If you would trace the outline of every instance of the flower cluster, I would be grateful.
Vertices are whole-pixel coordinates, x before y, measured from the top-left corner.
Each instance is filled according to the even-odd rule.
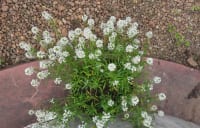
[[[110,113],[107,113],[103,112],[103,114],[101,118],[100,118],[97,116],[93,117],[92,119],[94,123],[95,123],[97,128],[104,128],[105,125],[109,120],[111,116]]]
[[[139,32],[137,22],[133,22],[130,17],[126,17],[124,20],[111,16],[107,22],[101,23],[100,28],[102,31],[103,38],[99,38],[95,33],[95,24],[94,19],[90,19],[85,14],[82,18],[86,28],[78,28],[69,31],[67,37],[57,34],[56,38],[49,31],[38,32],[40,31],[37,27],[33,27],[32,30],[33,34],[41,38],[37,39],[42,48],[41,51],[33,50],[32,46],[23,42],[19,44],[24,50],[40,60],[38,69],[31,67],[25,68],[25,74],[29,76],[35,74],[37,77],[30,82],[33,87],[39,87],[42,79],[50,78],[54,80],[55,85],[65,85],[65,89],[69,90],[69,95],[64,100],[51,101],[53,114],[49,114],[56,120],[60,121],[61,124],[66,125],[75,117],[80,119],[82,123],[77,128],[85,128],[89,124],[93,123],[98,128],[104,128],[110,120],[119,116],[132,122],[133,126],[138,127],[143,127],[152,128],[153,115],[158,110],[157,106],[153,104],[154,99],[151,94],[154,84],[158,84],[161,82],[161,78],[157,76],[154,77],[152,81],[145,81],[142,83],[137,83],[137,78],[142,74],[142,70],[146,64],[153,65],[153,58],[142,58],[145,54],[137,36]],[[42,15],[50,24],[53,19],[55,21],[51,15],[44,11]],[[165,93],[159,93],[156,99],[162,101],[166,99]],[[151,31],[146,33],[149,42],[153,35]],[[40,119],[37,121],[41,122],[41,116],[47,117],[42,113],[40,116],[36,115]],[[164,114],[160,109],[157,114],[163,116]],[[42,37],[38,35],[42,33]],[[29,55],[28,58],[32,58]]]

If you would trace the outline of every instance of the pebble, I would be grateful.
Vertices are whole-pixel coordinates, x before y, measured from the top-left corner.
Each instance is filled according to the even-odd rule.
[[[192,58],[194,57],[189,57],[187,60],[188,63],[193,67],[194,67],[198,66],[197,62]]]
[[[8,11],[9,7],[7,5],[3,5],[2,8],[3,13],[4,12]]]

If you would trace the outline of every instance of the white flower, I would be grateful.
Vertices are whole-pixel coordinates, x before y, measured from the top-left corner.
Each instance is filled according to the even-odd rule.
[[[42,51],[38,51],[37,53],[37,57],[41,59],[43,59],[46,55],[46,53]]]
[[[124,118],[127,119],[129,118],[129,114],[127,112],[125,115],[124,113]]]
[[[96,41],[97,37],[96,35],[92,34],[89,35],[89,40],[93,41],[94,43]]]
[[[85,56],[85,52],[84,51],[80,49],[76,49],[75,52],[77,57],[80,58],[84,58]]]
[[[69,90],[70,88],[71,90],[72,86],[69,82],[68,84],[65,84],[65,88]]]
[[[114,29],[114,22],[110,20],[108,20],[106,24],[106,27],[110,29],[111,33]]]
[[[153,59],[151,58],[147,58],[146,60],[147,64],[152,65],[153,65]]]
[[[137,22],[135,22],[132,24],[132,28],[133,27],[137,28],[139,26]]]
[[[132,82],[134,78],[132,77],[127,77],[128,82],[131,83],[132,83]]]
[[[118,20],[117,23],[117,28],[119,29],[123,29],[123,28],[125,25],[125,21],[123,20]]]
[[[54,112],[45,111],[41,110],[37,110],[35,113],[36,118],[37,116],[37,121],[40,123],[46,122],[54,119],[57,117],[56,113]]]
[[[85,38],[83,37],[79,37],[78,41],[79,39],[79,43],[84,44],[85,42]]]
[[[139,53],[138,51],[139,55],[143,55],[144,53],[144,51],[139,51]]]
[[[68,33],[68,37],[72,42],[74,40],[76,36],[75,37],[75,32],[72,30],[71,29]]]
[[[54,46],[53,48],[53,52],[57,54],[61,54],[62,50],[62,47],[60,46]]]
[[[43,30],[42,36],[43,34],[43,38],[49,37],[50,35],[49,31],[45,30],[44,32]]]
[[[113,86],[117,86],[119,83],[118,79],[117,81],[116,79],[112,84]]]
[[[158,116],[163,117],[165,115],[164,111],[160,110],[158,112]]]
[[[92,53],[91,53],[88,55],[89,59],[95,59],[97,57]]]
[[[95,50],[95,56],[98,57],[102,55],[102,53],[100,49],[96,49],[98,50]]]
[[[123,96],[122,97],[121,106],[122,104],[121,108],[122,106],[122,111],[127,112],[128,111],[127,102],[126,98]]]
[[[110,28],[106,27],[107,28],[103,28],[103,34],[105,35],[109,35],[111,32]]]
[[[150,39],[151,37],[152,39],[153,35],[152,31],[150,31],[146,33],[145,36]]]
[[[38,87],[40,83],[37,79],[32,79],[31,84],[31,86],[36,87]]]
[[[116,69],[116,65],[114,63],[110,63],[108,66],[108,70],[111,71],[115,71]]]
[[[85,47],[85,42],[79,42],[75,48],[77,49],[81,49]]]
[[[133,40],[135,44],[140,44],[140,40],[139,39],[135,39]]]
[[[132,20],[131,17],[126,17],[126,19],[125,20],[129,23],[131,23]]]
[[[68,51],[63,51],[61,54],[62,57],[68,57],[70,55]]]
[[[100,27],[102,30],[106,28],[107,27],[106,23],[103,23],[103,21],[100,25]]]
[[[116,17],[115,16],[111,16],[109,20],[110,21],[114,22],[112,23],[116,22]]]
[[[151,111],[155,111],[159,108],[155,105],[152,105],[151,107]]]
[[[42,16],[46,19],[44,20],[49,20],[53,18],[47,11],[43,11],[42,14]]]
[[[114,102],[111,98],[108,102],[108,106],[112,106],[111,107],[114,105]]]
[[[158,96],[159,100],[162,101],[166,99],[166,97],[165,93],[159,93]]]
[[[126,52],[130,52],[129,53],[133,52],[133,46],[131,45],[127,45],[126,48]]]
[[[104,71],[104,69],[100,69],[100,72],[103,73]]]
[[[113,43],[108,43],[108,50],[114,50],[115,46],[115,44]]]
[[[139,64],[141,60],[141,57],[138,55],[132,58],[132,62],[135,64]]]
[[[24,44],[25,46],[26,42],[22,41],[19,43],[19,47],[22,49],[24,49]]]
[[[150,121],[146,119],[143,120],[143,125],[146,127],[150,127],[151,125],[151,121]]]
[[[104,122],[100,120],[97,120],[96,125],[97,128],[104,128]]]
[[[131,66],[131,69],[129,69],[133,72],[137,71],[137,68],[135,66]]]
[[[28,52],[29,51],[31,50],[31,45],[26,43],[27,42],[22,41],[22,43],[21,41],[19,45],[21,49],[23,49]]]
[[[82,18],[83,22],[86,22],[88,18],[88,16],[87,15],[83,15]]]
[[[64,62],[66,62],[64,56],[63,58],[62,56],[58,58],[58,62],[61,64]]]
[[[82,31],[80,28],[76,28],[75,31],[75,35],[77,36],[81,35]]]
[[[99,40],[96,41],[96,44],[97,48],[102,48],[103,46],[103,41],[99,39]]]
[[[112,32],[111,36],[114,38],[118,37],[117,36],[117,33],[116,32]]]
[[[28,113],[30,115],[34,115],[35,111],[34,113],[34,110],[29,110]]]
[[[133,49],[138,49],[140,47],[138,45],[134,44],[133,47]]]
[[[34,72],[34,68],[33,67],[29,67],[25,69],[25,75],[28,75],[29,76],[33,74]]]
[[[127,106],[123,106],[122,109],[122,111],[127,112],[128,111],[128,107]]]
[[[131,70],[131,66],[132,67],[130,62],[126,63],[124,65],[125,70],[126,69]]]
[[[34,26],[34,27],[31,28],[31,30],[33,34],[37,34],[39,31],[39,29],[38,28]]]
[[[153,89],[153,84],[148,84],[149,90],[152,91]]]
[[[53,98],[51,98],[49,102],[52,104],[56,103],[55,102],[55,99]]]
[[[153,79],[153,80],[155,84],[159,84],[161,81],[161,77],[155,76]]]
[[[110,113],[107,113],[103,112],[102,120],[105,122],[108,121],[111,116]]]
[[[70,120],[68,118],[72,116],[72,112],[68,110],[65,109],[63,114],[62,123],[66,123]]]
[[[134,27],[130,27],[127,32],[127,34],[129,38],[133,38],[135,36],[139,33],[136,27],[132,26]]]
[[[115,36],[111,36],[113,35],[109,36],[109,41],[110,43],[114,43],[115,40]]]
[[[147,118],[149,116],[147,112],[146,111],[142,111],[141,114],[141,115],[143,118]]]
[[[94,19],[88,19],[88,24],[90,27],[94,26]]]
[[[92,120],[95,124],[97,122],[99,117],[98,116],[94,116],[93,118],[92,116]]]
[[[126,106],[127,104],[126,97],[124,96],[121,97],[122,99],[121,105],[123,106]]]
[[[62,47],[67,45],[69,42],[68,38],[66,37],[60,37],[62,38],[58,41],[57,45]]]
[[[131,101],[132,105],[135,106],[139,103],[139,98],[136,96],[132,96]]]
[[[109,122],[110,117],[110,113],[107,113],[103,112],[103,114],[101,118],[101,119],[97,116],[93,117],[93,120],[96,125],[97,128],[104,128],[104,127],[107,122],[108,120]]]
[[[53,61],[56,59],[56,55],[53,53],[51,54],[49,54],[48,58]]]
[[[26,58],[30,59],[34,59],[35,57],[32,52],[26,52],[25,54]]]
[[[86,27],[85,29],[84,27],[83,34],[86,39],[89,39],[91,34],[92,34],[92,32],[90,28]]]
[[[61,84],[62,80],[60,77],[58,79],[57,77],[54,81],[54,82],[56,85]]]
[[[86,123],[82,122],[82,124],[78,125],[78,128],[86,128]]]
[[[50,73],[49,74],[48,70],[45,70],[37,73],[37,78],[40,79],[45,79]]]
[[[122,109],[125,113],[128,109],[128,108],[125,104],[123,107],[122,105]]]
[[[53,40],[53,38],[49,36],[45,37],[43,41],[47,44],[51,44]]]
[[[48,67],[50,63],[51,62],[47,61],[43,60],[45,61],[40,61],[39,64],[40,69],[44,69],[48,68]]]

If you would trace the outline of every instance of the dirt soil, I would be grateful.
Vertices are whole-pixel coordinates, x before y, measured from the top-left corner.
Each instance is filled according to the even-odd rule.
[[[75,27],[78,27],[81,20],[81,15],[86,14],[95,19],[97,26],[101,20],[106,21],[112,14],[118,18],[124,18],[129,16],[139,23],[140,31],[143,36],[149,30],[153,31],[154,35],[149,46],[149,52],[148,56],[171,61],[193,67],[200,70],[200,0],[0,0],[0,69],[29,61],[24,56],[24,51],[19,48],[19,41],[25,41],[30,43],[36,47],[38,43],[33,41],[31,31],[30,32],[32,26],[36,26],[44,30],[46,29],[47,24],[41,16],[41,12],[45,10],[52,14],[58,21],[63,36],[67,36],[67,31]],[[183,44],[179,45],[177,44],[178,40],[174,38],[177,33],[183,36],[185,41],[189,41],[191,45],[187,46]],[[176,27],[176,34],[169,34],[168,27],[170,24]]]

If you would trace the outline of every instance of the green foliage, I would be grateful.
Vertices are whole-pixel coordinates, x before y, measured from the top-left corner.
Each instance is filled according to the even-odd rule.
[[[4,64],[2,63],[5,63],[4,59],[1,57],[0,58],[0,66]]]
[[[55,19],[51,19],[50,14],[45,14],[46,19],[47,19],[54,36],[45,31],[43,33],[40,31],[35,35],[36,39],[41,45],[42,51],[29,50],[29,46],[23,43],[20,46],[40,59],[45,59],[40,62],[40,69],[34,69],[32,68],[26,69],[26,74],[37,73],[37,79],[41,80],[48,76],[52,79],[54,79],[55,84],[60,84],[65,85],[65,88],[68,89],[69,95],[61,99],[55,99],[52,103],[52,107],[48,110],[56,114],[56,119],[67,126],[71,120],[78,118],[88,124],[94,123],[99,128],[98,125],[106,126],[107,122],[117,117],[120,117],[131,122],[135,128],[151,127],[152,125],[153,114],[157,111],[151,109],[152,105],[156,102],[158,98],[152,95],[151,92],[152,82],[146,79],[142,82],[137,81],[141,77],[143,68],[147,64],[153,65],[153,59],[151,58],[144,59],[143,57],[147,51],[148,43],[146,43],[145,47],[140,46],[140,42],[137,38],[138,30],[137,31],[138,24],[135,22],[131,23],[131,18],[127,16],[126,20],[120,20],[117,22],[115,17],[111,17],[101,28],[104,35],[102,39],[98,37],[94,34],[94,20],[92,19],[84,20],[87,17],[83,18],[84,24],[89,26],[69,31],[68,37],[62,37],[59,30]],[[38,80],[33,80],[31,85],[35,87],[39,85]],[[147,42],[153,36],[152,32],[149,32],[145,35],[148,37]],[[41,66],[45,64],[44,61],[48,61],[47,67]],[[80,128],[85,128],[90,127],[86,125],[86,126]],[[143,122],[147,120],[147,125]],[[145,111],[146,115],[142,115]]]
[[[189,47],[191,43],[187,40],[185,38],[182,34],[178,32],[175,26],[171,24],[169,24],[168,27],[168,31],[170,34],[172,38],[175,42],[177,46],[184,45],[184,46]]]
[[[200,10],[200,6],[196,5],[192,6],[191,9],[192,11],[196,11],[199,12]]]

